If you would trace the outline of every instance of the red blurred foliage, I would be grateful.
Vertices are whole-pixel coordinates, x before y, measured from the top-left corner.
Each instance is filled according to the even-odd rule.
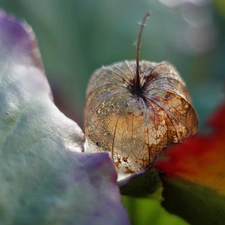
[[[225,102],[224,102],[220,105],[219,105],[215,111],[208,120],[207,122],[207,126],[208,125],[211,127],[215,128],[217,132],[218,131],[225,130]]]

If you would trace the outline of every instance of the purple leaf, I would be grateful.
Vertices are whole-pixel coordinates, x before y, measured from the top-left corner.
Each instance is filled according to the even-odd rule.
[[[1,11],[0,16],[0,157],[0,224],[38,224],[59,225],[86,224],[108,224],[129,224],[129,220],[126,212],[121,203],[119,190],[116,184],[117,175],[108,153],[94,154],[82,153],[84,136],[81,130],[76,123],[63,115],[54,104],[48,82],[45,76],[39,52],[33,31],[25,22],[21,22]]]

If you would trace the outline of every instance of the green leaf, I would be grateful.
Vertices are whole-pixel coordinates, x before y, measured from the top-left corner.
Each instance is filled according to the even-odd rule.
[[[161,206],[159,201],[157,199],[135,198],[131,197],[123,196],[123,202],[129,213],[131,218],[132,225],[152,225],[150,224],[157,225],[188,225],[188,223],[181,218],[175,215],[173,215],[169,213]]]
[[[161,188],[162,183],[161,182],[159,175],[159,171],[153,167],[152,168],[152,164],[150,164],[148,168],[141,170],[141,171],[128,176],[126,178],[122,179],[117,182],[120,188],[120,191],[122,195],[126,195],[136,197],[152,197],[152,195],[154,195],[161,199],[161,192],[159,191]]]
[[[88,154],[82,153],[84,136],[77,124],[63,115],[53,103],[50,89],[45,76],[35,38],[31,28],[26,23],[22,23],[0,11],[0,191],[0,224],[4,225],[37,224],[55,224],[80,224],[130,224],[127,215],[120,201],[119,189],[116,184],[116,173],[113,165],[107,153],[95,154]]]
[[[209,188],[192,183],[173,179],[169,178],[163,178],[164,182],[164,188],[163,195],[165,198],[163,205],[169,212],[174,213],[182,217],[194,225],[204,224],[205,225],[223,225],[225,220],[225,200],[224,196],[222,196],[217,192]]]

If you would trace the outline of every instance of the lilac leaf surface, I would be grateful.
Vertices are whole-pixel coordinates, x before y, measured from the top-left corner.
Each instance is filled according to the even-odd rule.
[[[113,165],[107,153],[95,154],[86,154],[82,152],[84,137],[82,131],[75,122],[69,119],[59,111],[53,102],[50,88],[46,79],[39,52],[33,31],[26,23],[21,22],[1,11],[0,16],[0,224],[7,224],[18,225],[22,224],[55,225],[85,224],[100,225],[129,224],[129,220],[126,212],[122,205],[118,188],[116,184],[116,173]]]

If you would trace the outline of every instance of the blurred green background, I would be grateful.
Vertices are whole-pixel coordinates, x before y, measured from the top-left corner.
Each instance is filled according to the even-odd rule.
[[[223,97],[225,72],[225,0],[214,1],[208,0],[110,0],[106,1],[98,0],[0,0],[0,7],[12,14],[27,21],[33,28],[36,34],[48,78],[53,90],[56,104],[66,115],[75,120],[82,126],[83,122],[83,109],[85,101],[85,92],[88,81],[94,70],[104,65],[127,59],[134,59],[136,50],[134,44],[137,38],[140,27],[137,22],[141,21],[148,9],[152,12],[142,38],[141,58],[147,60],[161,62],[159,61],[167,60],[174,64],[184,79],[191,94],[194,106],[199,116],[202,131],[204,131],[204,122],[213,109]],[[130,213],[133,224],[142,225],[146,224],[163,225],[187,224],[176,217],[170,215],[161,208],[157,200],[138,199],[123,197],[124,203]]]

